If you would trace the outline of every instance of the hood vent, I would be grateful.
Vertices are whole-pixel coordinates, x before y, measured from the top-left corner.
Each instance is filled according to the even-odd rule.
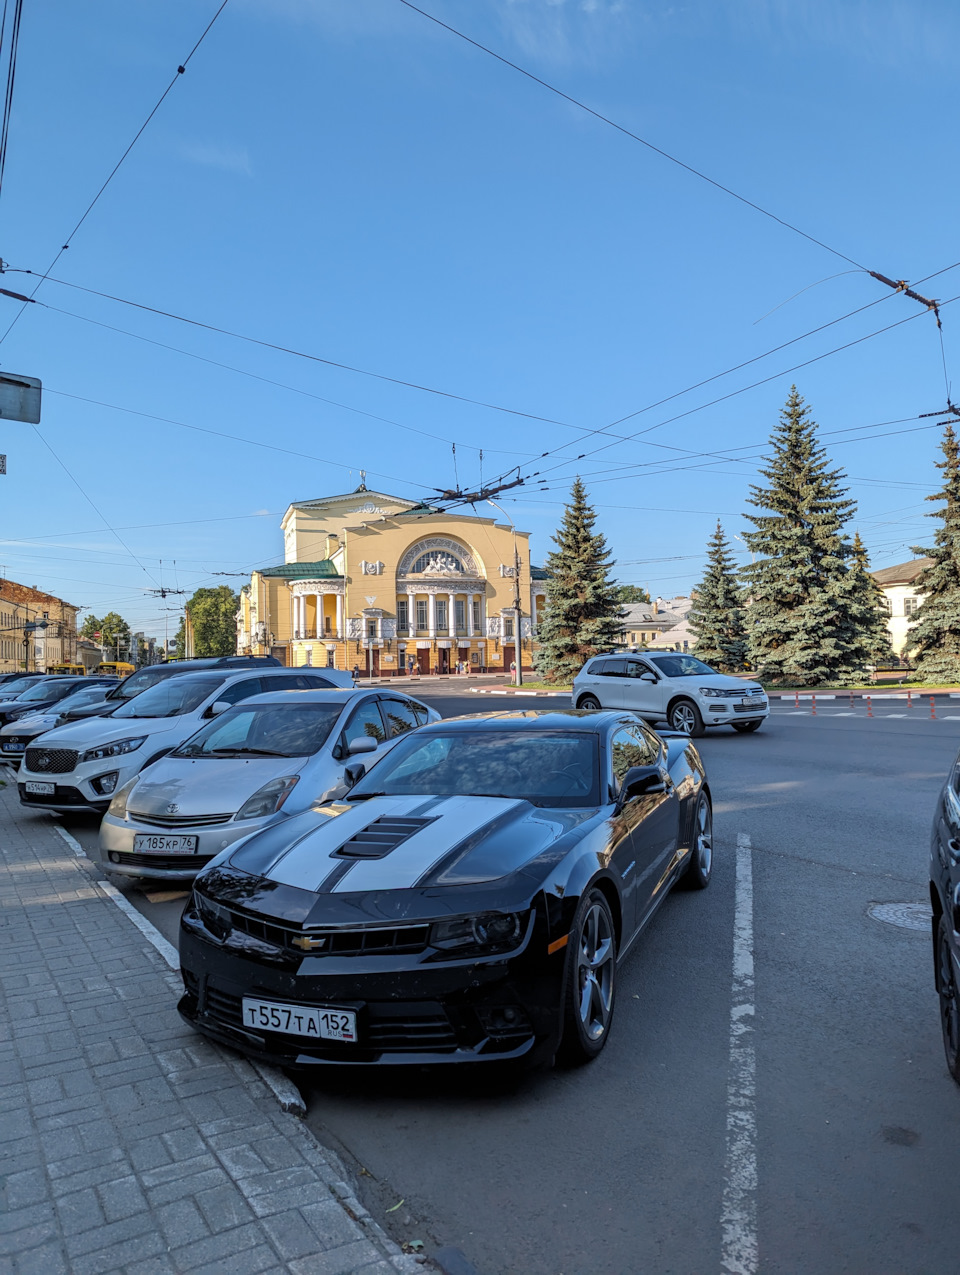
[[[361,859],[376,859],[384,857],[408,839],[435,820],[431,818],[398,817],[382,816],[354,835],[334,853],[338,857]]]

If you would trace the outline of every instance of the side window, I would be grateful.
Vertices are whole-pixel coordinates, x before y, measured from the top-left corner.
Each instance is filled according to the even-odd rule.
[[[372,700],[361,705],[351,717],[341,736],[341,743],[348,747],[358,738],[369,737],[373,738],[379,743],[384,741],[387,736],[377,702]]]
[[[264,690],[270,692],[311,689],[314,681],[313,677],[304,674],[286,675],[274,675],[263,678]],[[325,686],[330,684],[321,680],[320,685]]]
[[[408,705],[415,716],[418,726],[424,725],[428,720],[428,712],[427,707],[415,701],[407,701]]]
[[[588,676],[601,676],[605,674],[608,661],[601,659],[595,659],[590,665],[587,670]]]
[[[390,737],[393,738],[417,728],[420,724],[411,704],[397,699],[385,698],[380,700],[380,707],[390,731]]]
[[[215,697],[215,702],[224,701],[234,704],[253,695],[261,693],[262,687],[260,678],[251,678],[237,682],[218,691]]]
[[[328,679],[323,677],[312,675],[314,676],[308,676],[303,679],[307,684],[306,689],[327,689],[333,687],[334,684]]]
[[[637,660],[628,660],[626,663],[626,677],[639,679],[643,673],[650,671],[648,666]]]
[[[604,674],[609,677],[622,677],[626,676],[626,669],[627,661],[618,658],[605,661]]]
[[[657,760],[657,750],[651,740],[638,728],[630,726],[618,729],[611,738],[611,760],[615,789],[619,789],[625,775],[631,767],[651,765]]]

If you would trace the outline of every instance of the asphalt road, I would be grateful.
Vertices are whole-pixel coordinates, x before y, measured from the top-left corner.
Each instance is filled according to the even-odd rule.
[[[867,912],[874,902],[924,902],[928,829],[936,792],[960,744],[960,702],[939,701],[934,721],[927,705],[875,704],[872,720],[861,703],[827,702],[811,714],[785,703],[757,735],[710,734],[701,743],[715,799],[717,860],[710,890],[671,897],[631,953],[619,979],[617,1020],[607,1050],[585,1070],[539,1072],[511,1083],[466,1076],[326,1078],[308,1092],[309,1124],[359,1171],[370,1209],[400,1238],[459,1249],[481,1275],[698,1275],[736,1269],[720,1220],[738,1165],[726,1152],[737,841],[749,839],[753,879],[756,1085],[748,1096],[757,1187],[747,1180],[747,1228],[756,1230],[760,1273],[930,1275],[956,1269],[960,1225],[955,1202],[956,1148],[960,1139],[960,1095],[943,1065],[928,934],[876,921]],[[431,692],[443,715],[518,707],[551,707],[563,702]],[[174,942],[181,900],[155,901],[137,890],[129,896]],[[75,817],[64,822],[83,844],[92,844],[96,824]]]

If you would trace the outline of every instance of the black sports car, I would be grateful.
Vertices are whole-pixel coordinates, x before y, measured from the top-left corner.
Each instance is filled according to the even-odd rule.
[[[952,768],[938,800],[931,833],[930,888],[935,985],[939,995],[941,1022],[947,1065],[954,1079],[960,1084],[960,919],[960,756]]]
[[[331,1064],[412,1064],[560,1058],[573,1064],[595,1058],[606,1042],[613,1019],[617,964],[677,880],[699,889],[709,884],[712,862],[712,806],[699,753],[686,735],[657,735],[630,713],[571,711],[494,713],[433,723],[404,738],[336,803],[315,806],[226,850],[200,873],[181,921],[182,1016],[202,1032],[257,1057],[291,1068]]]

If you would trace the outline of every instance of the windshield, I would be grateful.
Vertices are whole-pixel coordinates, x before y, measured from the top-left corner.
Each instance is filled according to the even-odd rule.
[[[665,677],[672,678],[689,676],[716,675],[715,669],[693,656],[677,654],[661,656],[647,656],[647,658]]]
[[[6,696],[11,696],[18,695],[30,687],[36,685],[38,681],[37,677],[32,676],[11,680],[0,685],[0,691]]]
[[[179,716],[193,711],[225,681],[223,675],[204,676],[196,675],[183,675],[164,679],[157,685],[137,695],[135,699],[122,705],[111,714],[112,720],[124,718],[158,718]]]
[[[64,698],[61,705],[63,712],[74,708],[98,702],[104,699],[110,687],[105,686],[93,686],[73,691],[69,696]]]
[[[172,670],[166,666],[162,665],[141,670],[128,676],[111,690],[107,698],[113,700],[128,700],[138,695],[143,691],[156,685],[167,677],[172,676]]]
[[[327,739],[342,711],[342,705],[302,704],[289,706],[273,705],[235,709],[205,726],[170,755],[180,757],[225,757],[252,756],[303,757],[315,754]]]
[[[38,683],[18,697],[18,703],[26,703],[42,701],[57,701],[76,691],[75,678],[67,682],[54,682],[49,680]]]
[[[599,774],[597,737],[594,733],[484,730],[410,735],[399,743],[350,790],[348,801],[381,794],[479,795],[525,799],[537,806],[580,807],[599,804]]]

